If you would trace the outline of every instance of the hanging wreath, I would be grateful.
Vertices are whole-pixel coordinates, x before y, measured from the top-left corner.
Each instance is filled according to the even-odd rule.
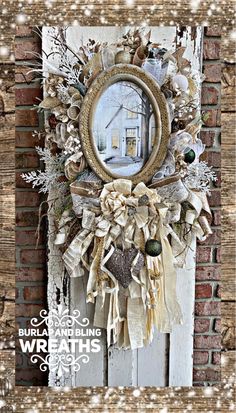
[[[176,268],[183,266],[194,235],[203,241],[211,231],[209,223],[211,215],[207,199],[211,184],[216,178],[210,167],[199,159],[205,148],[198,136],[203,120],[200,115],[199,92],[203,78],[201,74],[192,70],[190,62],[184,57],[185,48],[179,48],[174,53],[160,47],[151,41],[151,32],[146,33],[144,29],[131,30],[115,44],[101,44],[92,40],[75,52],[67,45],[63,30],[55,30],[53,37],[56,55],[60,57],[59,67],[54,66],[50,58],[44,58],[44,66],[48,69],[44,83],[46,96],[38,107],[47,113],[45,129],[46,148],[35,148],[45,164],[45,170],[21,174],[24,179],[42,192],[56,195],[52,200],[49,194],[50,209],[53,209],[57,231],[55,242],[61,249],[65,267],[70,277],[84,277],[88,272],[87,301],[95,304],[94,326],[107,329],[107,346],[115,343],[121,348],[139,348],[152,341],[154,326],[161,332],[170,333],[173,325],[182,322],[181,310],[176,297]],[[168,104],[171,122],[171,132],[164,162],[148,182],[133,183],[125,177],[107,183],[102,181],[89,166],[82,149],[79,122],[80,111],[89,88],[102,71],[121,63],[137,66],[149,73],[159,86]]]

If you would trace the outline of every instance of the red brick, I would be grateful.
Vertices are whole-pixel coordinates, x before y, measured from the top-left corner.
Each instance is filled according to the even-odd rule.
[[[24,206],[28,207],[32,207],[39,206],[41,199],[41,197],[39,193],[38,192],[26,191],[16,191],[16,206],[18,207],[22,207]]]
[[[218,171],[214,171],[214,172],[216,176],[216,181],[213,182],[213,187],[216,188],[221,188],[221,171],[217,170]]]
[[[221,126],[221,114],[220,109],[206,109],[208,110],[204,110],[204,124],[206,127],[210,127]]]
[[[212,188],[221,188],[221,170],[213,168],[213,171],[215,175],[216,180],[212,182]]]
[[[195,335],[194,338],[194,349],[221,349],[221,336],[219,335]]]
[[[21,177],[22,172],[16,172],[15,179],[16,188],[32,188],[32,184],[31,183],[27,183],[22,177],[22,175]]]
[[[31,226],[36,227],[38,223],[38,209],[30,211],[21,211],[17,210],[17,218],[16,244],[23,246],[31,246],[30,250],[20,249],[20,257],[24,265],[28,263],[32,266],[34,264],[44,268],[16,268],[16,275],[17,281],[21,283],[21,289],[25,282],[34,281],[45,282],[47,277],[45,265],[46,253],[43,249],[35,250],[35,229],[29,230],[25,230],[22,226]],[[32,148],[44,145],[44,139],[39,140],[37,135],[33,136],[33,130],[39,123],[37,110],[28,108],[26,109],[16,109],[16,126],[25,126],[31,128],[32,131],[16,131],[16,147],[21,148]],[[46,307],[46,298],[45,287],[41,286],[26,286],[23,291],[24,299],[29,301],[40,300],[43,304],[18,304],[16,307],[16,316],[21,317],[28,317],[38,316],[41,309]],[[16,59],[30,60],[35,59],[33,55],[28,53],[28,51],[36,51],[40,53],[41,41],[37,39],[31,28],[21,26],[17,30],[17,36],[32,36],[32,38],[16,39],[15,45],[16,55]],[[39,372],[38,367],[31,364],[31,368],[25,369],[28,360],[24,360],[23,365],[19,363],[20,370],[16,370],[16,380],[18,384],[43,385],[47,385],[47,373],[43,374]],[[16,105],[20,105],[31,106],[39,103],[42,93],[38,81],[27,87],[18,86],[15,92],[15,97]],[[39,160],[34,150],[28,150],[23,153],[17,152],[16,157],[16,168],[25,168],[34,169],[39,167]],[[41,196],[35,191],[21,191],[16,194],[16,207],[36,207],[39,205]],[[35,74],[29,72],[30,68],[20,66],[16,66],[15,71],[15,82],[27,84],[35,78]],[[31,183],[27,184],[21,177],[21,172],[16,172],[16,186],[19,188],[32,188]],[[39,242],[43,244],[43,233],[41,233]]]
[[[209,331],[210,325],[210,319],[198,318],[194,320],[194,329],[195,333],[205,333]]]
[[[31,39],[27,40],[23,39],[21,40],[17,40],[15,43],[15,59],[18,60],[31,60],[35,59],[34,55],[31,53],[34,52],[41,53],[41,47],[40,43],[38,39]]]
[[[28,287],[24,287],[24,293],[23,293],[25,301],[39,301],[43,302],[45,298],[46,291],[45,290],[45,286],[26,286]]]
[[[208,198],[209,205],[212,207],[216,207],[221,206],[221,194],[220,190],[213,190],[212,189],[211,194]]]
[[[220,245],[221,243],[221,230],[219,229],[212,228],[212,232],[213,232],[207,239],[208,245]]]
[[[207,86],[203,84],[201,95],[201,103],[204,105],[216,105],[218,102],[220,94],[220,91],[214,86]]]
[[[203,302],[196,302],[195,305],[195,312],[196,316],[219,316],[221,313],[221,303],[217,301],[205,301]]]
[[[26,210],[28,211],[17,211],[16,214],[16,225],[22,227],[27,226],[32,227],[36,227],[38,224],[38,211],[30,211]]]
[[[32,169],[40,167],[39,166],[39,158],[36,152],[34,151],[32,152],[21,152],[16,153],[15,160],[16,158],[16,163],[15,165],[16,169],[21,169],[28,168]]]
[[[15,104],[18,105],[32,105],[36,104],[37,105],[40,103],[42,94],[42,89],[40,89],[40,87],[32,87],[28,88],[15,88]]]
[[[47,275],[46,277],[46,272],[44,268],[26,268],[22,267],[24,268],[17,268],[16,271],[16,279],[18,282],[25,281],[46,281]]]
[[[206,351],[194,351],[193,356],[193,364],[196,365],[203,365],[208,363],[209,355],[210,354]]]
[[[212,355],[212,364],[219,365],[221,364],[221,353],[219,352],[213,352]]]
[[[37,134],[34,137],[34,132],[32,131],[20,131],[16,130],[15,133],[15,141],[16,147],[21,148],[35,148],[35,146],[40,146],[40,147],[44,146],[44,139],[39,139]]]
[[[221,333],[221,319],[215,319],[214,321],[213,328],[214,332],[219,333]]]
[[[219,37],[221,37],[222,31],[221,27],[219,26],[213,26],[211,27],[205,27],[205,31],[204,32],[205,36],[209,36],[214,37],[214,36]]]
[[[28,73],[30,72],[30,68],[25,68],[27,67],[15,65],[15,82],[18,83],[28,83],[32,81],[35,77],[35,73]]]
[[[204,298],[208,298],[212,297],[212,288],[211,284],[197,284],[195,287],[195,298],[197,299]]]
[[[216,287],[216,291],[215,294],[217,298],[221,298],[221,285],[218,284]]]
[[[16,317],[29,317],[39,316],[40,311],[44,308],[42,305],[43,304],[19,304],[19,303],[15,306],[16,310]]]
[[[218,229],[216,229],[212,228],[213,233],[207,237],[208,238],[204,241],[198,241],[198,244],[201,245],[219,245],[221,241],[221,231]]]
[[[214,210],[213,212],[212,210],[213,218],[213,224],[217,226],[220,226],[221,224],[221,210]]]
[[[201,130],[200,135],[202,141],[206,146],[207,147],[211,147],[214,145],[215,135],[216,137],[216,132],[214,131],[209,131]]]
[[[220,248],[216,248],[216,261],[217,263],[221,263],[221,248],[219,247]]]
[[[196,259],[197,263],[206,263],[211,262],[211,248],[209,247],[198,246],[197,248]]]
[[[27,230],[18,230],[20,231],[16,231],[16,236],[15,234],[16,240],[16,245],[27,246],[32,246],[36,247],[37,238],[36,231],[37,230],[31,230],[33,231]],[[39,240],[38,245],[42,245],[43,243],[43,237],[42,230],[39,237]]]
[[[219,152],[213,151],[209,150],[211,151],[205,151],[203,156],[200,158],[206,160],[209,166],[212,166],[216,168],[220,168],[221,164],[221,153]]]
[[[205,81],[208,82],[217,83],[221,82],[221,65],[220,63],[218,64],[205,64],[203,70],[205,77]]]
[[[193,371],[193,381],[220,381],[220,369],[216,368],[198,369],[195,368]]]
[[[41,264],[45,263],[46,259],[46,253],[45,249],[32,249],[28,250],[21,250],[20,255],[20,259],[22,264]]]
[[[15,122],[16,126],[25,126],[34,127],[38,126],[39,122],[38,115],[37,111],[34,109],[19,109],[15,111],[16,115]]]
[[[204,39],[203,52],[203,59],[206,60],[219,60],[220,58],[220,45],[221,41],[217,39]]]

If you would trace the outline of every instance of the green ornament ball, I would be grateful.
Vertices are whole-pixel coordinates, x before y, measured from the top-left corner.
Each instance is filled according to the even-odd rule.
[[[194,162],[196,156],[194,150],[190,149],[187,153],[186,152],[184,156],[184,160],[187,164],[188,163],[192,164],[190,163]]]
[[[151,239],[147,241],[145,245],[145,250],[146,254],[152,257],[155,257],[159,255],[162,251],[162,246],[160,241],[153,239]]]

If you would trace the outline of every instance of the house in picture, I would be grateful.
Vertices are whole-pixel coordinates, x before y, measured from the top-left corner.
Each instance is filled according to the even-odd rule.
[[[141,89],[132,83],[122,81],[114,84],[107,89],[102,95],[97,106],[93,126],[93,132],[100,158],[109,168],[113,169],[115,173],[123,175],[129,175],[138,172],[147,159],[152,149],[154,143],[155,131],[155,123],[152,114],[152,108],[148,99]]]

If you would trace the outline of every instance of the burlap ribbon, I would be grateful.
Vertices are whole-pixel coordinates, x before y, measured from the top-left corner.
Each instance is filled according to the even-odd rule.
[[[89,210],[89,203],[83,208],[82,223],[82,229],[77,235],[64,253],[63,257],[68,273],[73,277],[83,276],[85,268],[89,274],[87,286],[87,301],[95,303],[95,314],[94,321],[95,325],[106,327],[108,347],[112,342],[121,347],[129,347],[133,349],[141,347],[152,340],[154,326],[161,332],[167,333],[171,332],[172,326],[182,322],[181,310],[176,297],[176,264],[182,264],[185,256],[186,244],[188,245],[193,233],[202,239],[211,232],[206,218],[211,214],[205,195],[199,192],[188,191],[186,200],[186,193],[181,189],[181,200],[187,201],[188,207],[185,212],[185,225],[192,227],[186,240],[181,232],[176,231],[172,224],[179,221],[181,212],[181,204],[176,202],[171,204],[167,199],[164,204],[156,188],[148,188],[144,183],[140,183],[133,189],[131,180],[119,179],[104,185],[100,196],[100,216],[93,211],[94,205]],[[157,257],[152,257],[145,255],[145,264],[138,275],[133,270],[138,258],[138,253],[131,265],[132,280],[127,289],[122,289],[114,274],[106,267],[106,263],[112,256],[116,248],[128,249],[133,247],[145,254],[145,244],[150,239],[157,239],[161,241],[162,253]],[[87,196],[91,199],[95,199],[90,187]],[[88,248],[93,245],[93,250],[88,258],[87,254]],[[86,197],[86,187],[85,187],[81,196]],[[169,234],[172,240],[170,245]]]
[[[204,192],[189,190],[189,194],[187,200],[189,207],[185,211],[185,215],[183,219],[184,223],[177,231],[178,235],[172,230],[172,250],[175,257],[175,265],[179,267],[184,267],[186,260],[186,256],[192,242],[193,237],[196,236],[198,240],[204,241],[212,232],[209,222],[211,222],[211,213],[207,199],[207,197]],[[175,235],[173,238],[173,232]]]

